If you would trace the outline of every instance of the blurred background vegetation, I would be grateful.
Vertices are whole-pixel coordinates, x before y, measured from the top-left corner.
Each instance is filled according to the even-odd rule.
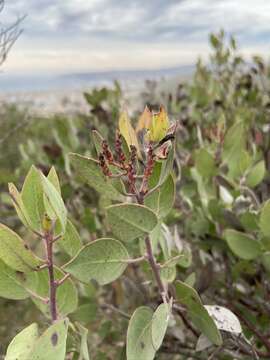
[[[239,55],[235,40],[221,32],[210,36],[211,55],[206,65],[199,59],[194,73],[189,80],[165,89],[156,81],[148,81],[131,115],[135,124],[145,105],[156,109],[161,103],[166,107],[171,121],[177,121],[175,173],[177,180],[177,191],[174,209],[168,215],[162,238],[159,242],[161,253],[172,252],[175,246],[183,247],[186,257],[164,275],[170,282],[177,278],[186,281],[197,289],[206,304],[217,304],[227,306],[239,317],[246,336],[261,358],[269,356],[270,280],[270,240],[266,237],[260,239],[264,253],[251,261],[233,253],[221,236],[222,229],[229,228],[253,235],[258,230],[258,208],[270,196],[270,123],[270,67],[257,55],[249,62]],[[23,228],[15,215],[7,190],[7,182],[21,184],[30,166],[34,164],[46,174],[52,165],[56,166],[63,188],[63,196],[69,212],[84,242],[106,235],[106,226],[104,220],[104,200],[101,195],[79,182],[69,162],[67,154],[72,151],[87,155],[95,155],[94,146],[90,139],[90,131],[96,129],[112,143],[112,129],[117,127],[119,114],[123,103],[123,92],[119,83],[115,82],[114,87],[93,89],[83,94],[88,106],[88,112],[83,112],[78,108],[76,114],[41,116],[33,115],[29,109],[6,104],[0,108],[0,221],[18,231],[38,249],[38,245]],[[79,321],[89,329],[90,351],[94,360],[124,360],[125,337],[129,316],[137,306],[146,302],[150,305],[157,300],[156,293],[148,293],[149,271],[135,265],[110,286],[100,287],[92,283],[80,288],[80,307],[70,318]],[[174,317],[169,328],[163,345],[156,359],[209,359],[212,349],[195,353],[197,332],[186,326],[186,318]],[[16,302],[1,298],[0,350],[3,354],[8,343],[16,332],[35,320],[46,325],[47,320],[42,319],[31,300]],[[226,345],[212,359],[249,359],[253,357],[250,345],[245,341],[228,338]],[[57,252],[56,257],[64,256]]]

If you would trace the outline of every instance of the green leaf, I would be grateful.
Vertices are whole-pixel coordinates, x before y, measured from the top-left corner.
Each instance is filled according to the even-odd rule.
[[[42,227],[42,222],[45,210],[43,200],[43,190],[42,185],[40,179],[40,171],[36,167],[32,166],[25,179],[22,190],[21,194],[21,198],[25,208],[29,216],[33,229],[37,231],[40,231]]]
[[[80,351],[79,360],[90,360],[90,356],[89,355],[87,339],[88,333],[88,329],[77,323],[76,325],[79,330],[79,331],[81,335],[81,340]]]
[[[24,226],[28,228],[33,229],[35,228],[35,226],[32,222],[26,209],[24,205],[22,200],[21,195],[14,184],[12,183],[8,183],[9,193],[11,197],[13,205],[14,206],[18,216],[24,225]]]
[[[48,175],[47,178],[54,186],[60,195],[61,195],[61,188],[59,179],[56,171],[54,165],[50,170]]]
[[[209,178],[213,176],[215,173],[216,169],[214,157],[204,148],[202,148],[196,152],[195,157],[195,166],[200,175],[205,178]]]
[[[152,320],[152,340],[154,348],[157,351],[160,347],[162,344],[167,328],[169,320],[170,314],[170,308],[168,304],[162,303],[164,304],[159,305],[155,312],[154,312]]]
[[[47,177],[47,178],[55,188],[61,197],[61,189],[59,179],[54,167],[52,167]],[[55,219],[56,214],[49,201],[48,197],[47,197],[44,192],[43,195],[44,206],[46,210],[46,212],[50,219]],[[61,225],[59,229],[59,235],[62,231],[61,228]],[[61,223],[58,221],[56,222],[60,225]]]
[[[83,247],[76,257],[72,259],[69,263],[65,265],[65,271],[70,273],[82,282],[88,282],[93,279],[102,285],[108,284],[118,278],[123,273],[127,266],[127,260],[129,259],[129,255],[125,247],[117,240],[108,238],[104,238],[92,242]]]
[[[174,158],[175,150],[174,144],[173,144],[170,149],[169,152],[167,159],[162,160],[161,163],[161,167],[159,180],[158,185],[162,185],[167,178],[171,173],[173,169]]]
[[[174,203],[175,195],[175,187],[174,180],[172,176],[173,175],[169,175],[164,183],[154,191],[148,196],[146,196],[145,201],[145,205],[152,209],[160,218],[165,217],[170,211]]]
[[[261,211],[259,222],[260,229],[264,236],[266,237],[270,237],[270,200],[269,200],[265,202]]]
[[[79,306],[70,316],[71,320],[74,321],[78,322],[84,325],[87,325],[94,322],[97,316],[98,310],[97,303],[92,301],[92,302],[88,300],[88,302]]]
[[[41,260],[36,257],[31,251],[21,238],[14,232],[3,224],[0,224],[0,259],[6,263],[10,267],[18,271],[24,272],[28,272],[33,270],[37,268],[37,266],[41,264]]]
[[[16,335],[11,342],[8,347],[6,355],[5,360],[30,360],[30,352],[38,338],[39,334],[38,333],[38,327],[36,323],[34,323],[29,326]]]
[[[138,156],[141,157],[140,153],[140,149],[136,133],[134,129],[131,124],[128,114],[126,110],[125,110],[120,114],[119,121],[119,130],[121,134],[124,138],[130,150],[130,146],[132,145],[136,147]]]
[[[179,301],[187,307],[188,313],[192,321],[197,328],[214,344],[220,346],[222,343],[222,338],[220,333],[214,321],[208,313],[203,305],[199,296],[195,289],[194,289],[185,283],[180,281],[176,281],[176,296]]]
[[[9,267],[1,260],[0,261],[0,296],[8,299],[19,300],[25,299],[29,297],[28,293],[21,284],[19,277],[17,272]]]
[[[149,307],[142,306],[136,309],[130,320],[127,333],[127,360],[136,360],[140,359],[147,360],[151,360],[155,358],[155,353],[161,346],[167,329],[170,313],[170,309],[168,304],[160,304],[154,313]]]
[[[192,252],[190,248],[189,247],[185,247],[187,248],[184,248],[181,254],[182,255],[177,264],[178,265],[181,267],[186,268],[190,267],[192,263]]]
[[[80,236],[75,227],[70,220],[67,220],[67,223],[64,235],[58,240],[57,241],[57,245],[71,257],[74,257],[82,247],[82,242]]]
[[[223,151],[222,158],[223,156],[223,161],[227,163],[229,167],[231,172],[239,172],[239,162],[241,158],[243,151],[245,148],[246,133],[243,121],[238,121],[229,128],[225,135]]]
[[[261,183],[261,182],[264,178],[265,174],[265,164],[264,160],[261,160],[251,169],[246,178],[246,182],[247,186],[252,187],[254,187]]]
[[[96,130],[93,130],[92,133],[92,137],[95,147],[97,155],[100,155],[98,154],[102,153],[103,149],[102,148],[102,144],[104,140],[100,133]]]
[[[105,196],[106,198],[114,200],[119,200],[120,195],[118,191],[114,188],[114,182],[109,179],[110,178],[105,177],[100,168],[98,161],[91,158],[85,157],[77,154],[71,153],[69,155],[73,166],[79,178],[93,188],[98,192]],[[119,181],[119,179],[115,179],[115,182]]]
[[[176,276],[176,266],[170,266],[162,268],[161,267],[160,274],[163,281],[171,283],[175,280]]]
[[[153,360],[155,355],[155,350],[153,346],[152,333],[152,322],[153,312],[150,308],[142,306],[142,307],[137,308],[130,319],[127,334],[127,360]]]
[[[223,235],[226,240],[228,245],[233,253],[241,259],[250,260],[254,259],[260,255],[261,251],[261,247],[259,242],[246,234],[232,229],[226,229],[223,234]]]
[[[63,317],[76,310],[78,303],[78,296],[76,287],[71,279],[67,279],[57,290],[56,300],[58,313]],[[26,285],[29,289],[37,294],[42,297],[49,297],[49,278],[48,271],[49,270],[45,269],[34,273],[30,273],[27,277],[27,281]],[[41,301],[33,297],[32,300],[42,313],[46,315],[49,319],[50,313],[49,305],[45,304]],[[55,280],[59,280],[63,278],[64,274],[63,271],[55,267],[54,266]]]
[[[158,223],[157,217],[153,211],[145,206],[141,205],[133,204],[126,204],[120,204],[107,207],[107,218],[110,225],[114,234],[120,239],[124,241],[131,241],[139,237],[147,234],[151,232]]]
[[[47,329],[39,338],[35,343],[29,355],[30,355],[28,359],[35,360],[64,360],[66,353],[66,345],[68,326],[68,319],[63,319],[56,322]]]
[[[41,173],[40,173],[43,189],[46,196],[51,207],[52,208],[56,218],[60,221],[62,228],[63,231],[65,231],[66,224],[67,220],[67,211],[65,207],[65,205],[61,197],[61,196],[53,184]]]

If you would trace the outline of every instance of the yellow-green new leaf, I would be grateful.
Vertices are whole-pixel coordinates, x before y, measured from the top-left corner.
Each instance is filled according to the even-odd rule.
[[[149,140],[154,142],[158,142],[163,139],[166,135],[168,131],[169,127],[169,121],[168,116],[164,108],[165,107],[161,107],[159,112],[157,113],[152,113],[152,117],[150,127],[149,126],[148,138]]]
[[[111,227],[113,232],[116,236],[118,238],[124,241],[131,241],[139,237],[150,233],[154,229],[158,222],[157,216],[152,210],[145,206],[141,205],[124,203],[107,207],[107,216],[108,222]]]
[[[104,238],[92,242],[83,247],[79,253],[67,264],[65,266],[65,271],[70,273],[82,282],[88,282],[93,279],[97,281],[101,285],[107,284],[117,279],[125,270],[128,264],[129,255],[125,247],[117,240],[108,238]]]
[[[128,144],[129,150],[131,145],[135,146],[137,150],[138,155],[140,156],[140,149],[136,133],[134,129],[131,124],[131,122],[128,116],[127,111],[123,111],[120,115],[119,122],[119,130],[121,134],[124,138],[127,144]]]

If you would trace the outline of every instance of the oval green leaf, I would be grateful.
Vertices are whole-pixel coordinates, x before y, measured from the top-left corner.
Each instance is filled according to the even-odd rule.
[[[170,211],[174,203],[175,193],[175,187],[174,180],[172,176],[173,175],[169,175],[162,185],[158,187],[148,196],[146,196],[145,201],[145,205],[152,209],[158,216],[160,218],[164,218]]]
[[[28,292],[25,290],[20,281],[20,278],[18,272],[13,269],[12,269],[5,264],[1,259],[0,261],[0,296],[4,298],[16,300],[20,300],[28,298],[29,296]]]
[[[82,242],[79,234],[77,230],[70,220],[67,220],[67,224],[66,226],[64,235],[58,240],[56,244],[71,257],[74,257],[82,247]]]
[[[155,355],[155,350],[153,346],[152,333],[152,323],[153,311],[147,307],[143,306],[138,308],[137,308],[130,319],[127,334],[127,360],[153,360]]]
[[[131,241],[139,237],[150,233],[154,229],[158,222],[157,217],[153,211],[147,207],[142,205],[132,204],[126,204],[120,204],[107,207],[107,218],[110,225],[114,234],[120,239],[124,241]]]
[[[71,153],[69,156],[72,164],[77,174],[81,180],[109,199],[115,200],[119,200],[120,193],[114,188],[114,182],[109,179],[105,177],[100,168],[98,161],[88,157],[82,156],[78,154]]]
[[[108,238],[103,238],[90,243],[83,247],[76,257],[72,259],[69,263],[65,265],[65,271],[70,273],[79,280],[83,282],[88,282],[93,279],[97,281],[101,285],[107,284],[115,280],[123,273],[127,266],[127,260],[129,259],[129,255],[126,249],[119,241]]]
[[[6,355],[5,360],[29,360],[30,358],[30,354],[31,350],[33,347],[39,336],[38,331],[38,327],[36,323],[34,323],[29,326],[16,335],[11,342],[8,347]]]
[[[234,254],[240,258],[246,260],[250,260],[254,259],[259,256],[261,252],[261,248],[260,243],[256,240],[249,236],[244,233],[237,231],[233,229],[226,229],[223,234],[223,235],[226,240],[229,247]]]
[[[34,344],[32,351],[30,352],[28,360],[64,360],[66,353],[66,344],[68,328],[68,319],[63,319],[56,322],[47,329],[38,339]]]
[[[156,351],[159,349],[162,344],[168,325],[170,314],[170,308],[168,304],[162,303],[164,304],[159,305],[155,312],[154,312],[152,320],[152,338],[153,346]]]
[[[264,179],[265,173],[265,164],[264,160],[261,160],[251,169],[246,178],[246,182],[247,186],[252,187],[254,187],[258,185]]]
[[[33,270],[37,268],[37,266],[41,264],[41,260],[36,257],[31,251],[21,238],[14,232],[3,224],[0,224],[0,259],[6,263],[10,267],[18,271],[24,272],[28,272]]]
[[[40,171],[34,166],[32,166],[25,179],[22,190],[21,194],[21,198],[24,206],[29,216],[33,229],[37,231],[40,231],[42,227],[42,222],[45,210],[43,200],[43,191],[42,184],[40,178]]]
[[[195,289],[191,287],[185,283],[177,280],[176,285],[176,297],[181,303],[187,307],[188,313],[194,325],[214,344],[220,346],[222,343],[222,338],[220,333],[214,321],[208,313],[203,305],[199,296]]]

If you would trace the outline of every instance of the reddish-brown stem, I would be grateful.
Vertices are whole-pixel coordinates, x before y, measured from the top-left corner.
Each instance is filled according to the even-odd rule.
[[[156,260],[156,259],[153,253],[153,250],[150,237],[147,235],[145,239],[146,250],[147,254],[147,259],[152,270],[159,289],[160,294],[163,300],[164,301],[168,301],[168,296],[167,291],[162,281],[160,274],[160,267]],[[144,195],[140,194],[140,195],[137,199],[138,203],[142,205],[144,202]]]
[[[160,269],[159,265],[156,260],[154,255],[153,252],[151,241],[149,236],[146,236],[145,241],[147,254],[147,258],[149,263],[151,267],[156,281],[161,295],[162,299],[166,301],[168,300],[167,292],[160,276]]]
[[[54,272],[53,259],[53,244],[54,240],[53,235],[53,231],[51,230],[47,230],[44,235],[46,248],[48,269],[49,277],[49,303],[52,322],[56,321],[58,316],[57,315],[56,295],[57,289],[57,283],[55,280]]]

